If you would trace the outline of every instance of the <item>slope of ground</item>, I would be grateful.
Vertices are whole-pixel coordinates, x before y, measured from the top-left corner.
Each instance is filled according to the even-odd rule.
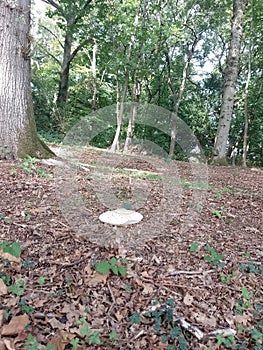
[[[263,349],[263,246],[262,242],[263,224],[263,171],[259,169],[248,169],[208,166],[208,184],[196,184],[189,163],[175,162],[179,180],[175,185],[180,187],[180,196],[175,215],[157,235],[153,228],[158,226],[160,205],[172,196],[159,177],[152,161],[147,163],[132,158],[123,160],[110,176],[111,187],[116,197],[129,202],[133,192],[144,188],[148,195],[139,211],[151,225],[146,226],[149,239],[139,240],[140,230],[137,238],[132,238],[133,228],[127,226],[127,237],[136,241],[134,245],[121,247],[111,241],[99,245],[91,238],[91,231],[97,229],[97,235],[104,232],[107,238],[107,225],[98,222],[98,215],[107,209],[94,189],[99,183],[95,178],[96,160],[103,152],[91,149],[84,152],[74,180],[95,226],[86,225],[86,234],[73,231],[74,224],[82,221],[81,211],[71,203],[71,211],[62,213],[60,194],[54,176],[55,166],[36,163],[29,159],[21,164],[1,160],[0,217],[0,241],[20,242],[22,250],[21,257],[17,246],[0,247],[0,349],[127,349]],[[59,189],[66,195],[68,190],[61,185]],[[201,202],[195,201],[194,193],[201,198]],[[99,267],[105,270],[105,274],[98,273]],[[12,256],[13,250],[18,251],[17,257]],[[102,185],[101,194],[106,189]],[[188,220],[193,214],[194,220]]]

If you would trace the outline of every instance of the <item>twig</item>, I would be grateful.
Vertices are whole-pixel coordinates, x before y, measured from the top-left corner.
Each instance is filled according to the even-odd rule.
[[[197,275],[202,274],[206,275],[206,274],[214,272],[216,270],[212,269],[214,270],[200,271],[202,270],[194,271],[181,270],[173,271],[169,272],[164,275],[166,276],[172,276],[180,274],[193,275]]]
[[[111,288],[108,282],[107,285],[108,288],[112,299],[112,303],[108,311],[108,315],[109,313],[110,315],[111,311],[116,303],[116,300]]]

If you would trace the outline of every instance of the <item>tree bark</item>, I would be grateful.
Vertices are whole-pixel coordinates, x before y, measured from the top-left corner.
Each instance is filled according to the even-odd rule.
[[[236,85],[238,74],[238,68],[240,56],[240,52],[243,30],[243,24],[246,5],[247,0],[233,0],[233,14],[231,30],[231,35],[230,46],[226,64],[225,75],[225,79],[219,121],[213,152],[213,161],[220,164],[226,164],[226,153],[230,127],[232,116],[236,89]]]
[[[54,154],[37,136],[36,126],[34,116],[31,89],[30,54],[31,39],[30,32],[30,10],[31,4],[30,0],[1,0],[0,5],[0,16],[1,20],[0,29],[0,126],[0,159],[13,159],[22,158],[28,155],[40,158],[47,158]]]
[[[187,58],[184,67],[180,86],[178,96],[176,97],[175,91],[173,87],[171,74],[170,69],[170,59],[168,53],[166,58],[168,69],[168,84],[171,91],[173,95],[173,104],[174,102],[173,112],[171,115],[171,135],[170,142],[169,157],[173,157],[174,153],[176,141],[176,127],[179,109],[185,88],[189,67],[195,51],[197,45],[201,37],[201,32],[198,36],[192,28],[193,40],[191,47],[188,51]]]

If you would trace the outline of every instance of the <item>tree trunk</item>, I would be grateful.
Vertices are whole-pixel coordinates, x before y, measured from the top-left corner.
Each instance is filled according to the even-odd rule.
[[[168,74],[168,84],[173,95],[174,105],[173,114],[172,112],[171,119],[171,137],[170,142],[169,157],[172,157],[174,155],[174,151],[176,142],[176,123],[178,116],[178,112],[185,88],[188,73],[189,67],[195,51],[198,42],[201,36],[201,33],[197,36],[194,30],[192,28],[193,38],[193,42],[189,51],[188,52],[187,59],[184,66],[182,78],[179,91],[177,98],[176,98],[174,89],[172,84],[172,80],[170,70],[170,59],[168,55],[167,54]]]
[[[124,153],[129,151],[130,146],[132,143],[134,132],[134,125],[137,114],[139,101],[140,99],[140,85],[138,82],[134,82],[133,91],[133,99],[134,101],[131,106],[129,120],[127,133],[124,148]]]
[[[231,31],[230,47],[227,59],[225,74],[225,79],[219,121],[213,153],[213,160],[217,163],[222,164],[226,164],[226,152],[228,139],[229,135],[230,125],[232,117],[238,72],[238,67],[240,56],[241,40],[242,40],[244,16],[246,5],[246,0],[233,0],[233,15]]]
[[[62,122],[68,95],[69,79],[69,73],[71,60],[72,38],[72,34],[70,33],[70,29],[68,29],[65,36],[64,45],[63,59],[61,73],[60,72],[60,77],[58,93],[56,104],[58,109],[58,110],[57,120],[61,127],[62,126]]]
[[[0,159],[13,159],[22,158],[28,155],[40,158],[46,158],[54,155],[42,141],[38,139],[33,111],[31,88],[30,57],[30,46],[31,42],[30,29],[30,10],[31,4],[30,0],[0,0],[0,16],[1,20],[0,35],[0,140]]]

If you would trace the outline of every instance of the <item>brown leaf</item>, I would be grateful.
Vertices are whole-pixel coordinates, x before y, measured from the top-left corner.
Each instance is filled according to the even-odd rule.
[[[0,296],[2,296],[8,294],[8,289],[3,280],[0,278]]]
[[[2,326],[4,319],[5,310],[0,310],[0,328]]]
[[[202,313],[195,313],[194,316],[197,322],[203,325],[203,326],[207,326],[214,327],[216,326],[216,319],[212,316],[209,317]]]
[[[21,261],[20,257],[16,257],[12,255],[9,253],[0,251],[0,256],[2,259],[6,259],[10,261],[11,262],[20,263]]]
[[[8,325],[4,325],[1,332],[1,335],[6,336],[12,335],[16,335],[20,332],[24,330],[25,328],[30,322],[29,318],[27,314],[25,314],[18,316],[14,316],[11,320]]]
[[[64,350],[67,345],[68,344],[69,344],[72,339],[75,338],[75,335],[73,334],[61,332],[61,333],[56,334],[51,340],[50,343],[52,346],[52,350]]]
[[[192,305],[194,299],[193,295],[192,297],[189,293],[185,293],[187,294],[185,295],[183,300],[184,304],[188,306]]]
[[[0,340],[0,350],[7,350],[7,349],[3,341]]]
[[[105,285],[107,281],[108,275],[109,274],[105,275],[104,275],[97,273],[90,279],[87,279],[86,282],[90,287],[95,287],[100,284]]]
[[[48,321],[52,327],[53,329],[57,329],[61,330],[65,329],[65,325],[59,321],[54,317],[55,318],[52,318]]]
[[[8,339],[4,339],[5,349],[10,350],[16,350],[15,347],[14,340]]]

